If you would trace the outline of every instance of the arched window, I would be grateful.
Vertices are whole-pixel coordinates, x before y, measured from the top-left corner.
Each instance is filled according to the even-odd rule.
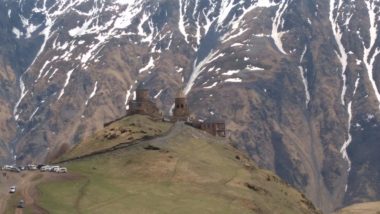
[[[184,106],[185,105],[181,104],[181,108],[184,108]]]

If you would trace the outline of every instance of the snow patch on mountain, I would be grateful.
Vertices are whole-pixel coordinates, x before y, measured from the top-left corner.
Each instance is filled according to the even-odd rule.
[[[186,32],[185,19],[185,14],[187,10],[187,2],[186,0],[184,5],[183,2],[183,0],[179,0],[179,17],[178,26],[179,32],[183,35],[186,42],[189,43],[188,36]]]
[[[241,83],[242,81],[242,79],[240,78],[230,78],[228,80],[227,78],[224,82]]]
[[[305,101],[307,108],[311,99],[309,90],[307,78],[305,76],[305,72],[307,75],[307,69],[304,69],[302,65],[302,62],[305,54],[307,50],[307,49],[306,45],[302,53],[299,61],[300,65],[298,66],[302,80],[304,86],[305,92]]]
[[[96,94],[98,87],[98,81],[96,81],[94,87],[93,91],[91,93],[85,103],[85,106],[87,106],[89,102]]]
[[[220,13],[219,14],[217,24],[218,22],[218,26],[223,26],[223,23],[227,18],[231,11],[238,3],[236,4],[235,5],[233,0],[225,0],[221,2],[220,11],[219,9]]]
[[[57,99],[57,100],[61,100],[60,99],[64,94],[66,86],[69,84],[70,80],[72,74],[75,69],[71,69],[73,70],[68,71],[66,75],[67,75],[66,78],[63,88],[62,88],[60,93]]]
[[[349,173],[351,169],[351,161],[348,155],[347,150],[348,146],[351,144],[352,140],[352,135],[350,134],[351,130],[352,112],[352,99],[348,104],[347,108],[348,110],[348,120],[347,131],[348,135],[347,139],[344,143],[340,150],[341,154],[342,152],[342,157],[347,161],[348,165],[348,167],[347,172]],[[355,83],[355,88],[353,94],[354,97],[355,95],[359,84],[360,78],[359,73]],[[347,184],[345,190],[346,192],[347,190]]]
[[[348,57],[345,49],[342,43],[342,34],[338,21],[339,13],[341,8],[342,2],[341,0],[335,1],[337,0],[330,0],[330,5],[329,18],[335,40],[338,46],[338,51],[340,52],[336,52],[336,54],[342,66],[342,70],[341,74],[343,83],[341,95],[341,101],[342,105],[345,105],[345,97],[347,89],[347,83],[346,70],[348,62],[347,61]]]
[[[209,86],[205,86],[204,88],[206,89],[210,89],[216,86],[217,86],[218,82],[214,82],[213,84]]]
[[[13,112],[14,117],[16,121],[19,119],[18,108],[20,104],[24,97],[28,94],[28,89],[27,91],[23,80],[23,76],[22,75],[19,79],[19,85],[20,89],[21,93],[20,91],[20,96],[14,107]]]
[[[184,90],[185,94],[188,94],[192,88],[194,84],[196,79],[202,72],[205,68],[206,65],[225,55],[224,53],[219,53],[219,51],[211,51],[204,59],[199,62],[196,60],[194,61],[193,66],[193,70]]]
[[[133,85],[131,84],[130,88],[127,90],[125,104],[127,111],[129,109],[129,105],[128,104],[130,97],[132,93],[131,92],[133,88]]]
[[[23,35],[23,34],[18,28],[14,27],[13,27],[12,31],[14,35],[15,35],[17,39],[21,38]]]
[[[246,69],[250,71],[262,71],[266,69],[258,67],[251,65],[246,65],[248,66],[244,69]]]
[[[273,21],[272,28],[271,36],[274,42],[274,43],[280,52],[286,55],[288,54],[286,52],[283,48],[282,37],[285,32],[280,31],[280,29],[283,29],[284,21],[283,16],[288,6],[289,0],[285,0],[283,1],[279,1],[281,2],[278,7],[278,10],[277,10]]]
[[[306,68],[305,71],[302,66],[298,66],[302,80],[304,86],[305,94],[305,102],[306,106],[308,106],[311,98],[310,97],[310,93],[308,87],[308,82],[306,78],[305,77],[305,73],[307,73],[307,72]]]
[[[154,99],[156,99],[160,96],[163,91],[163,89],[161,89],[154,97]]]
[[[380,48],[375,46],[376,40],[378,39],[377,28],[379,21],[380,16],[376,13],[380,13],[379,11],[379,7],[375,7],[375,1],[365,1],[366,6],[368,11],[369,19],[369,24],[370,28],[369,29],[369,33],[370,39],[368,47],[364,44],[364,40],[363,43],[364,52],[363,55],[363,62],[365,66],[373,89],[375,93],[375,96],[378,102],[379,106],[379,111],[380,109],[380,94],[376,82],[374,78],[374,66],[375,60],[378,55],[380,52]]]
[[[139,70],[139,73],[141,73],[145,71],[151,70],[155,66],[153,57],[151,56],[149,60],[149,61],[146,66],[145,66]]]
[[[38,111],[39,109],[39,107],[37,107],[30,116],[29,119],[29,121],[31,121]]]
[[[227,26],[231,27],[231,31],[222,37],[221,40],[224,44],[225,43],[230,40],[238,37],[242,35],[250,29],[243,27],[244,22],[243,21],[246,15],[257,8],[270,7],[276,6],[277,5],[273,2],[269,0],[260,0],[255,3],[254,3],[247,8],[246,8],[242,5],[238,5],[242,3],[243,2],[238,2],[237,4],[233,5],[232,4],[233,1],[229,2],[229,4],[225,3],[223,8],[222,9],[223,16],[222,20],[221,20],[220,16],[218,20],[219,26],[222,26],[222,23],[226,20],[227,16],[231,13],[232,9],[238,7],[242,11],[240,15],[235,15],[235,19],[233,19]]]
[[[221,74],[225,76],[230,76],[236,74],[240,72],[240,70],[230,70],[224,73]]]

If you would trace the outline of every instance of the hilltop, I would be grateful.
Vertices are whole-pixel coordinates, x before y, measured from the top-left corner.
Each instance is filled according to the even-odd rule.
[[[60,159],[69,170],[70,174],[63,176],[41,177],[33,178],[34,182],[39,181],[37,186],[38,194],[35,194],[34,207],[47,212],[62,213],[136,213],[289,213],[318,213],[310,201],[302,194],[283,181],[273,173],[259,168],[242,153],[230,146],[225,138],[214,137],[202,131],[193,128],[182,123],[173,124],[159,121],[153,121],[146,116],[136,115],[123,119],[111,124],[104,129],[75,147]],[[135,124],[132,132],[141,134],[144,129],[152,132],[145,131],[148,138],[141,135],[128,143],[124,141],[132,136],[120,134],[119,129],[132,130],[131,124]],[[111,130],[119,134],[111,139],[104,139],[103,136],[108,136]]]
[[[354,214],[358,213],[375,214],[379,214],[380,212],[380,201],[373,201],[375,202],[370,202],[360,203],[354,204],[343,208],[334,213],[335,214]]]
[[[106,124],[104,128],[83,141],[61,157],[58,159],[65,160],[80,157],[93,154],[99,152],[105,151],[123,145],[127,145],[142,139],[147,139],[155,137],[163,134],[169,131],[173,124],[164,122],[156,121],[150,119],[146,116],[139,115],[135,115],[130,117],[125,117],[113,122],[113,123]]]

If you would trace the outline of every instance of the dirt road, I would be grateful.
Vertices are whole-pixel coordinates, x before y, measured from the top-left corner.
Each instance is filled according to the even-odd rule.
[[[1,171],[0,178],[0,213],[4,213],[7,205],[7,202],[11,196],[11,195],[9,192],[9,188],[14,185],[17,186],[21,179],[21,174],[19,173],[13,173],[9,172]]]
[[[36,184],[46,177],[55,177],[49,173],[42,173],[38,171],[27,171],[19,173],[6,172],[6,176],[3,176],[3,173],[1,173],[0,182],[0,213],[5,213],[8,204],[10,207],[15,206],[15,214],[22,214],[24,210],[20,208],[16,208],[17,204],[9,205],[9,203],[16,203],[10,200],[12,195],[9,191],[10,186],[16,186],[16,194],[20,195],[20,199],[23,199],[26,207],[27,207],[35,213],[48,213],[36,204],[34,199],[37,195]]]

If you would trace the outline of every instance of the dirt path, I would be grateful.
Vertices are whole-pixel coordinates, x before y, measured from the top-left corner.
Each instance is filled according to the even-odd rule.
[[[21,193],[21,196],[24,201],[26,206],[33,203],[33,199],[29,196],[28,191],[28,189],[30,185],[30,180],[32,175],[31,174],[33,173],[28,173],[22,180],[18,187]],[[18,214],[24,213],[22,211],[22,210],[23,209],[17,208],[15,213]]]
[[[34,172],[29,172],[22,180],[20,186],[21,190],[20,188],[22,198],[25,202],[25,207],[30,207],[33,211],[33,213],[46,213],[45,211],[36,204],[34,198],[36,198],[36,186],[40,180],[49,175],[48,174],[36,171]],[[15,213],[19,214],[23,213],[23,209],[17,208]]]
[[[16,186],[16,193],[19,192],[24,200],[25,201],[30,203],[28,204],[33,204],[33,197],[31,197],[28,193],[28,189],[30,185],[30,181],[34,173],[35,172],[24,172],[20,173],[8,172],[3,172],[2,171],[0,180],[1,184],[0,189],[0,213],[4,213],[5,212],[10,199],[13,195],[9,193],[9,190],[10,186]],[[15,211],[16,214],[21,214],[23,213],[22,209],[17,208]],[[3,173],[7,174],[6,175],[5,177]]]
[[[20,173],[6,172],[6,176],[3,176],[3,173],[1,171],[0,178],[0,213],[5,213],[7,206],[17,206],[17,204],[9,204],[12,196],[9,192],[10,186],[16,186],[16,194],[20,194],[20,199],[23,199],[25,203],[25,206],[29,208],[33,213],[37,213],[42,214],[47,212],[36,204],[35,198],[37,197],[37,192],[36,185],[43,179],[48,178],[55,175],[48,173],[42,173],[38,171],[26,171]],[[23,209],[21,208],[15,208],[15,214],[23,214]]]
[[[21,178],[21,175],[18,173],[14,173],[1,171],[0,178],[0,213],[4,213],[7,206],[7,203],[11,196],[11,195],[9,192],[10,185],[11,186],[16,185],[20,182]],[[7,174],[6,175],[5,177],[3,173]]]
[[[34,200],[30,193],[30,191],[33,185],[35,185],[34,178],[41,172],[25,172],[27,173],[23,174],[22,178],[18,185],[18,191],[20,191],[21,197],[24,201],[25,202],[25,206],[32,207],[34,206]],[[23,209],[21,208],[16,208],[15,213],[16,214],[21,214],[23,213]]]
[[[42,182],[59,181],[75,180],[81,178],[83,178],[79,175],[78,175],[70,173],[63,173],[65,174],[59,173],[46,172],[42,173],[38,171],[37,171],[32,173],[25,178],[22,187],[22,189],[21,194],[25,202],[25,206],[32,210],[32,213],[44,214],[48,214],[49,212],[43,208],[38,205],[38,192],[37,185]],[[19,213],[22,213],[22,208],[17,210],[21,210]]]

